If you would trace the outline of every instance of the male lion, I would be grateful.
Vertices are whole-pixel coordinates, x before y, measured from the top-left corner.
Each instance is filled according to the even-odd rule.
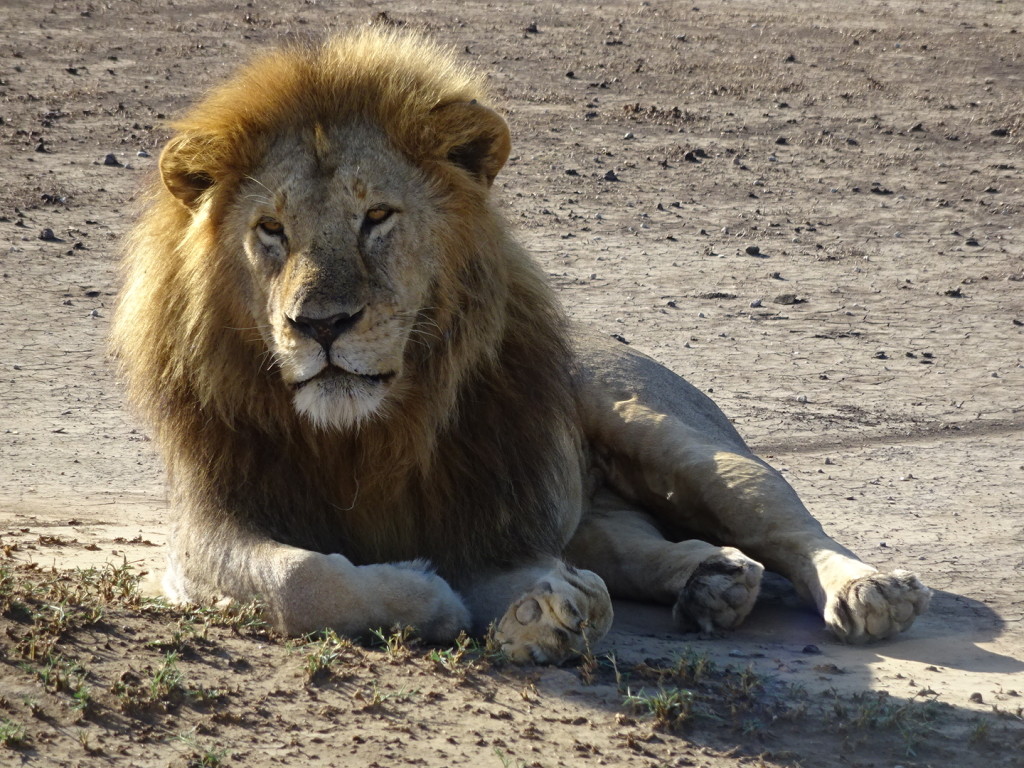
[[[511,149],[507,125],[485,102],[481,79],[426,41],[366,30],[317,47],[289,49],[264,56],[206,97],[181,121],[159,160],[160,175],[127,248],[125,283],[113,335],[131,398],[151,424],[168,465],[174,514],[164,589],[174,600],[262,599],[275,626],[292,635],[329,627],[349,635],[398,624],[415,626],[428,641],[449,642],[461,629],[481,630],[496,620],[496,637],[512,659],[558,663],[601,637],[611,625],[611,594],[670,604],[683,626],[708,632],[738,626],[755,602],[764,565],[788,577],[843,641],[860,642],[904,631],[926,606],[930,592],[908,571],[881,574],[825,535],[782,477],[750,452],[711,400],[653,361],[613,342],[575,338],[539,268],[512,238],[489,190]]]

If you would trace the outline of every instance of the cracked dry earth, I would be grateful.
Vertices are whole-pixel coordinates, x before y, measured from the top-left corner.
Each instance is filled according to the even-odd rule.
[[[1021,521],[1024,292],[1024,7],[1008,0],[819,2],[748,0],[522,3],[134,0],[101,2],[6,0],[0,8],[0,404],[0,764],[35,765],[671,766],[1012,766],[1024,764],[1024,525]],[[125,411],[103,345],[117,288],[117,244],[131,224],[136,192],[184,105],[250,55],[275,42],[349,28],[374,19],[426,30],[486,72],[514,133],[514,156],[496,185],[523,240],[543,263],[571,316],[645,350],[711,393],[755,448],[781,468],[831,533],[880,568],[912,567],[935,592],[930,611],[903,637],[882,645],[852,648],[836,645],[781,580],[772,580],[749,622],[723,639],[680,635],[662,609],[619,603],[614,630],[582,665],[555,669],[510,667],[478,645],[432,650],[387,635],[363,646],[323,637],[306,643],[273,637],[254,616],[175,612],[132,591],[136,575],[158,568],[167,512],[160,466],[144,432]]]

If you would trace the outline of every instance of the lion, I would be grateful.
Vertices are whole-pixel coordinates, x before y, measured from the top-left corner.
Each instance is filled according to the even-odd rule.
[[[488,100],[482,78],[430,41],[391,31],[365,30],[316,45],[290,47],[263,55],[216,88],[176,123],[128,246],[112,341],[130,400],[149,424],[167,465],[172,513],[164,590],[173,601],[263,600],[268,618],[283,634],[300,635],[328,628],[352,636],[395,625],[413,626],[427,642],[447,643],[463,631],[491,631],[512,660],[558,664],[600,640],[613,622],[611,596],[664,603],[684,629],[714,634],[739,626],[754,604],[765,567],[788,577],[839,639],[858,644],[904,631],[925,608],[931,592],[906,570],[881,573],[827,536],[783,478],[750,450],[712,401],[667,369],[624,345],[571,328],[541,270],[513,237],[491,189],[511,150],[509,127]]]

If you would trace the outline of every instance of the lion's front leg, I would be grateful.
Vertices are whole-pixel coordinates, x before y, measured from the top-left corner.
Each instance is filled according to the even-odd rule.
[[[318,553],[283,544],[241,528],[230,521],[220,520],[215,530],[204,524],[190,524],[187,515],[173,527],[164,586],[167,596],[177,602],[218,600],[224,597],[244,602],[258,597],[265,605],[268,620],[280,631],[291,636],[329,628],[348,636],[363,636],[370,630],[398,625],[414,627],[423,638],[432,642],[449,642],[470,625],[470,613],[459,595],[423,561],[357,566],[342,555]]]
[[[593,572],[575,568],[555,558],[548,558],[543,562],[500,573],[492,574],[477,580],[471,588],[466,590],[467,599],[480,626],[496,619],[495,638],[504,652],[512,661],[557,664],[583,653],[606,634],[611,625],[613,614],[609,593],[602,579]]]

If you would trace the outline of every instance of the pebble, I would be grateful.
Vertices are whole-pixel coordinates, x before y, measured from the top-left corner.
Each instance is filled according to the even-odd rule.
[[[756,256],[761,254],[761,251],[758,245],[750,245],[745,248],[745,252],[749,255]]]
[[[810,654],[814,655],[822,653],[819,647],[813,644],[808,644],[801,650],[805,654]]]
[[[613,170],[608,170],[606,174],[604,175],[603,179],[607,181],[616,182],[614,181],[619,181],[619,177],[615,173]]]
[[[39,239],[46,241],[58,241],[52,229],[50,228],[45,228],[40,231]]]
[[[111,166],[120,167],[121,163],[117,159],[115,154],[110,153],[105,156],[103,161],[103,165],[107,166]]]
[[[627,132],[623,137],[624,140],[630,140],[635,138],[635,135],[631,132]]]
[[[147,158],[151,157],[150,153],[144,150],[139,150],[137,153],[137,157],[142,158]]]
[[[762,299],[757,299],[753,301],[748,305],[752,308],[759,308],[763,307],[763,303]]]

